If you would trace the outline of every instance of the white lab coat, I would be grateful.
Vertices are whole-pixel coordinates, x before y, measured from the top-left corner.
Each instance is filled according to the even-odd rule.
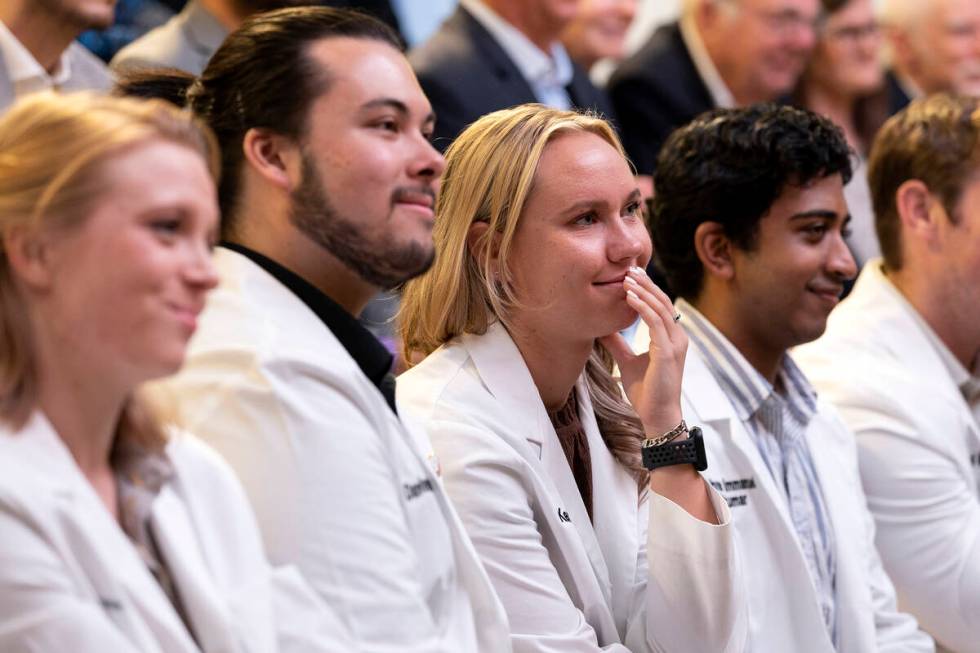
[[[733,557],[727,505],[712,491],[716,511],[726,525],[715,526],[697,520],[671,501],[645,491],[642,502],[635,479],[611,456],[598,431],[583,378],[577,384],[580,416],[590,444],[593,485],[594,524],[590,520],[552,424],[518,349],[502,325],[496,323],[482,336],[469,335],[441,348],[398,379],[398,403],[423,420],[441,462],[445,484],[507,610],[515,652],[619,652],[674,651],[682,653],[740,651],[745,635],[744,602]]]
[[[877,543],[885,566],[894,581],[902,608],[912,613],[940,644],[960,653],[980,653],[980,463],[980,434],[974,417],[940,357],[908,305],[880,270],[880,259],[866,265],[851,294],[831,315],[826,333],[819,341],[798,349],[794,355],[824,397],[833,402],[857,437],[862,480],[877,527]]]
[[[151,516],[152,530],[193,628],[198,644],[192,640],[176,611],[129,540],[82,473],[47,419],[38,411],[19,432],[0,426],[0,651],[12,653],[108,653],[230,653],[313,652],[348,653],[354,649],[340,624],[293,569],[272,569],[266,561],[252,513],[234,476],[217,456],[194,438],[176,433],[165,449],[176,473],[154,500]]]
[[[757,653],[788,651],[795,653],[835,653],[806,562],[789,514],[787,503],[730,400],[709,370],[697,347],[688,350],[683,378],[682,407],[688,425],[702,427],[708,463],[704,476],[724,495],[730,505],[749,600],[750,651]],[[838,641],[837,653],[902,653],[934,651],[933,641],[918,629],[914,618],[897,611],[894,590],[874,547],[874,527],[860,483],[854,439],[829,404],[818,400],[818,408],[807,429],[806,436],[834,530],[836,547],[836,605]],[[649,345],[649,333],[642,325],[636,336],[636,349],[645,350]]]
[[[211,295],[182,372],[153,390],[156,398],[179,415],[179,422],[217,449],[238,473],[255,510],[271,561],[294,564],[348,627],[357,643],[368,652],[429,653],[508,652],[506,616],[426,454],[432,451],[427,439],[395,417],[381,394],[316,314],[284,285],[244,255],[219,247],[214,257],[222,282]]]

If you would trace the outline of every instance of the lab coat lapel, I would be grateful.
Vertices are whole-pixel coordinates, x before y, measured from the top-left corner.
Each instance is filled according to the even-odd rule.
[[[827,508],[828,516],[835,536],[836,574],[836,604],[838,628],[839,650],[862,650],[875,640],[873,621],[865,618],[863,612],[871,602],[867,584],[868,574],[863,543],[854,539],[854,534],[862,531],[866,505],[861,489],[846,481],[849,475],[843,472],[854,462],[840,455],[841,449],[822,441],[830,436],[833,429],[847,429],[843,424],[832,422],[824,412],[820,411],[813,417],[806,433],[807,442]],[[849,432],[842,437],[854,437]]]
[[[630,596],[609,596],[612,587],[631,587],[635,584],[637,565],[637,551],[641,548],[639,538],[645,535],[638,524],[640,495],[637,481],[610,453],[596,423],[593,407],[583,374],[576,385],[580,415],[589,443],[592,464],[593,514],[592,530],[601,550],[603,566],[608,584],[607,599],[612,606],[618,632],[626,632]]]
[[[553,484],[554,493],[561,503],[555,506],[556,517],[562,521],[571,521],[588,556],[606,603],[610,603],[610,586],[609,575],[596,534],[559,440],[521,354],[504,327],[499,322],[491,325],[484,336],[466,339],[466,346],[487,388],[503,406],[502,417],[515,425],[517,431],[524,430],[528,442],[534,452],[540,452],[539,460],[544,469],[541,475]],[[590,437],[590,448],[594,441]]]
[[[779,515],[786,529],[793,533],[793,527],[785,502],[779,499],[782,493],[777,486],[756,445],[734,408],[696,349],[692,347],[687,356],[684,373],[684,393],[696,407],[698,419],[711,427],[721,438],[727,438],[743,461],[742,466],[749,468],[755,481],[764,491],[759,499],[767,503],[765,509]]]
[[[212,576],[202,555],[202,550],[189,515],[171,487],[165,486],[154,503],[151,520],[154,534],[161,554],[177,588],[179,599],[183,604],[200,647],[205,652],[238,650],[242,648],[233,638],[229,625],[231,620],[224,602],[215,592],[213,585],[203,581]]]
[[[36,441],[36,474],[48,478],[53,493],[52,500],[59,504],[57,513],[64,522],[64,530],[76,557],[85,568],[85,572],[109,619],[134,642],[138,651],[188,653],[198,651],[166,597],[126,536],[83,475],[51,425],[41,414],[37,412],[23,435]]]

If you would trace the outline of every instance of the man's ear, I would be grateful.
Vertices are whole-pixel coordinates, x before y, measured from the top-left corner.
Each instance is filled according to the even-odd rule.
[[[895,201],[897,214],[902,227],[902,233],[927,243],[935,243],[938,233],[939,221],[945,217],[945,210],[941,202],[937,201],[928,188],[921,180],[911,179],[902,183],[896,191]]]
[[[294,190],[300,183],[302,175],[302,153],[300,148],[291,138],[260,128],[251,128],[245,134],[242,144],[243,154],[249,166],[259,175],[273,185],[287,192]]]
[[[707,274],[726,280],[730,280],[734,277],[733,244],[725,234],[722,226],[719,222],[707,221],[698,225],[694,237],[694,247],[698,257],[704,267]]]
[[[43,290],[50,287],[53,276],[53,264],[50,241],[35,230],[27,227],[15,227],[5,234],[0,243],[14,276],[19,279],[30,288],[37,290]]]

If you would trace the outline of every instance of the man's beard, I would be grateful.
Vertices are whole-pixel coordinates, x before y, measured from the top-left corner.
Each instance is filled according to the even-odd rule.
[[[434,259],[434,250],[413,242],[398,244],[391,231],[385,231],[384,236],[373,242],[364,234],[360,226],[353,220],[341,215],[331,204],[325,193],[315,163],[304,153],[302,163],[302,178],[299,187],[291,193],[291,207],[290,218],[293,225],[309,238],[328,251],[367,283],[383,289],[392,289],[428,270]]]

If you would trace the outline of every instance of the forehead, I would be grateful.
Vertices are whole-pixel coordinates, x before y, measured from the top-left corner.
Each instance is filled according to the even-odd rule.
[[[838,173],[829,176],[813,180],[803,186],[788,184],[772,205],[767,216],[778,220],[789,219],[798,214],[818,211],[832,213],[841,219],[847,215],[847,206],[843,191],[843,179]]]
[[[573,194],[578,188],[596,183],[603,187],[612,178],[620,177],[632,184],[632,176],[624,157],[611,145],[598,135],[583,131],[569,131],[556,134],[543,150],[535,177],[535,185],[544,188],[558,187],[563,194]]]
[[[819,0],[737,0],[741,6],[755,10],[777,13],[790,11],[799,13],[803,15],[816,15],[819,10]]]
[[[328,81],[328,90],[315,101],[323,109],[325,104],[334,112],[354,112],[366,103],[381,98],[397,100],[405,105],[411,114],[426,115],[431,112],[431,107],[420,86],[405,56],[389,44],[373,39],[338,37],[319,40],[310,46],[308,54],[313,61],[321,65]]]

